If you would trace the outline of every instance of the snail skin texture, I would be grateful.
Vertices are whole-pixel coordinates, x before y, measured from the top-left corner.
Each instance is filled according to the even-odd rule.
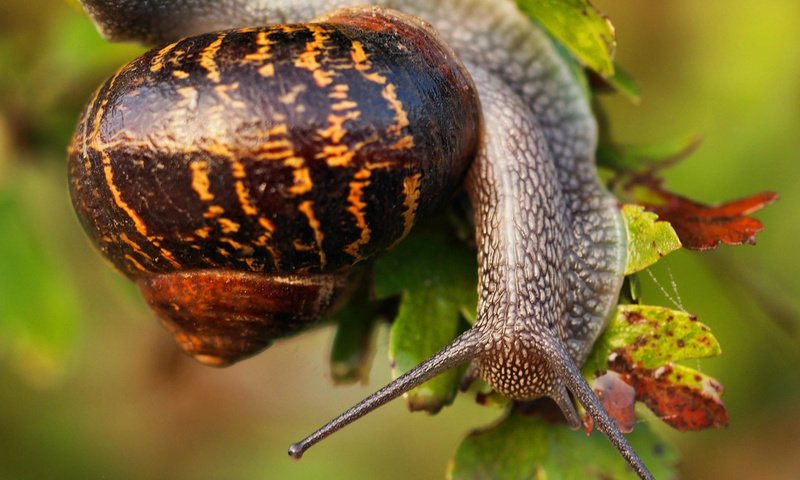
[[[108,39],[161,43],[207,32],[280,23],[314,22],[379,23],[406,22],[436,38],[427,21],[467,69],[480,101],[477,151],[467,171],[465,185],[474,208],[479,268],[479,298],[476,324],[445,348],[289,449],[290,455],[299,458],[310,446],[365,414],[440,373],[470,361],[472,370],[498,391],[515,401],[547,396],[554,398],[572,427],[579,427],[579,418],[569,395],[570,391],[641,478],[653,477],[603,408],[579,370],[616,303],[623,278],[626,241],[618,205],[599,182],[594,164],[597,129],[587,98],[548,38],[508,0],[399,0],[379,2],[404,14],[377,7],[355,8],[326,13],[338,7],[354,7],[365,2],[353,1],[186,0],[165,6],[146,1],[123,0],[113,1],[83,0],[84,5]],[[171,261],[160,249],[168,243],[158,234],[137,236],[155,265]],[[98,168],[112,168],[115,179],[133,173],[117,162],[142,162],[141,158],[104,159],[101,151]],[[99,126],[111,111],[108,106],[89,108],[82,123]],[[71,168],[85,159],[87,148],[78,140],[72,145]],[[324,250],[325,240],[313,235],[300,244],[318,253]],[[327,39],[313,37],[305,43],[309,52],[328,49]],[[468,129],[460,115],[441,120],[455,129]],[[130,141],[123,135],[111,137],[101,129],[98,139],[106,143]],[[136,211],[155,202],[131,199],[120,189],[124,205],[137,201]],[[80,198],[76,203],[85,226],[94,209],[82,206]],[[218,51],[207,50],[206,67],[223,54],[224,39]],[[395,242],[399,234],[363,254],[374,254]],[[164,53],[164,66],[176,61],[178,50]],[[326,77],[326,67],[311,64],[312,75]],[[239,178],[243,186],[253,188],[250,176]],[[317,85],[324,94],[332,94],[331,85]],[[414,145],[427,143],[410,131]],[[326,239],[325,224],[319,220],[319,231]],[[440,120],[420,114],[435,126]],[[163,186],[162,191],[178,188],[177,183]],[[465,111],[474,107],[467,94]],[[227,83],[226,73],[219,69],[220,80]],[[402,205],[408,199],[401,194],[396,200]],[[328,109],[331,103],[324,99],[320,108]],[[326,273],[319,265],[308,271]],[[235,91],[224,91],[235,102]],[[115,198],[116,210],[126,210]],[[315,230],[309,214],[305,223]],[[144,169],[157,167],[145,161]],[[441,64],[458,73],[459,68]]]

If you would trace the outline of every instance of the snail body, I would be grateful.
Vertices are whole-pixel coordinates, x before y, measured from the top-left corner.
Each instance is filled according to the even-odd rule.
[[[605,324],[621,288],[625,255],[624,229],[616,202],[599,182],[593,161],[597,133],[587,98],[546,36],[518,11],[514,3],[479,0],[397,0],[381,2],[431,22],[471,75],[479,99],[479,143],[465,181],[475,214],[479,270],[479,299],[476,324],[436,354],[290,448],[289,453],[298,459],[310,446],[363,415],[442,372],[463,363],[472,362],[472,369],[494,388],[512,399],[525,400],[546,396],[554,399],[573,428],[580,422],[569,392],[582,404],[595,423],[642,478],[653,477],[610,418],[578,370]],[[212,2],[201,0],[181,2],[172,13],[180,21],[167,23],[149,2],[84,0],[87,8],[110,38],[132,38],[150,41],[171,41],[180,36],[210,29],[230,28],[275,21],[300,21],[346,3],[342,1],[282,2],[265,0]],[[362,15],[383,23],[382,17],[395,15],[381,7],[340,9],[329,16],[343,18]],[[220,15],[209,14],[211,5],[219,6]],[[134,24],[124,22],[124,18],[144,19]],[[325,274],[318,265],[310,268]]]

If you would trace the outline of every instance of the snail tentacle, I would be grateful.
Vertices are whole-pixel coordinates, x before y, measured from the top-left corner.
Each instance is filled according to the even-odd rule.
[[[569,389],[581,403],[589,414],[597,428],[607,437],[642,480],[654,480],[654,477],[622,433],[616,423],[608,414],[591,388],[581,374],[579,369],[571,359],[566,350],[557,347],[552,349],[545,350],[549,363]]]
[[[475,358],[482,344],[480,340],[480,333],[476,330],[472,329],[465,332],[444,348],[422,363],[405,373],[389,384],[385,386],[329,422],[304,439],[291,445],[288,452],[290,456],[299,459],[307,449],[340,429],[406,392],[422,384],[428,380],[450,369]]]

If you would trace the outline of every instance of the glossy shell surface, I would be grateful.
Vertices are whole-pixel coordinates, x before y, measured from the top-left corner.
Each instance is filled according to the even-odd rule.
[[[98,90],[82,116],[70,147],[69,164],[72,198],[82,224],[103,253],[129,277],[138,278],[162,272],[225,268],[254,272],[337,272],[393,245],[406,235],[417,217],[435,208],[451,196],[475,152],[479,129],[478,101],[469,76],[450,51],[423,23],[409,24],[389,15],[349,15],[326,18],[325,23],[284,25],[200,35],[156,48],[123,68]]]

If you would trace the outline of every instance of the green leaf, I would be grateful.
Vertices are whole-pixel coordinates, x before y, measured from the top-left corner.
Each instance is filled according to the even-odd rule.
[[[640,103],[641,99],[641,93],[639,87],[632,76],[618,65],[615,64],[614,74],[608,77],[604,77],[603,80],[609,87],[626,98],[633,103],[636,104]]]
[[[445,346],[465,328],[464,318],[473,320],[477,301],[476,256],[463,243],[430,227],[418,228],[398,248],[377,260],[375,264],[375,289],[378,299],[400,294],[401,298],[398,314],[391,328],[389,352],[394,379],[414,367]],[[406,396],[409,409],[436,412],[444,405],[451,403],[456,393],[461,371],[453,369],[410,391]]]
[[[7,361],[32,385],[46,387],[57,381],[66,371],[66,365],[73,353],[80,313],[76,300],[77,294],[72,287],[69,279],[50,251],[42,242],[29,221],[30,216],[16,187],[0,190],[0,256],[3,272],[0,276],[0,359]]]
[[[625,277],[621,291],[619,300],[619,304],[638,304],[641,297],[641,284],[637,274],[632,274]]]
[[[594,373],[607,370],[609,357],[615,352],[625,352],[635,364],[647,369],[655,369],[669,362],[675,362],[680,360],[705,358],[719,355],[721,351],[719,344],[707,326],[697,321],[694,315],[657,306],[633,305],[619,305],[616,310],[608,326],[596,343],[590,357],[584,365],[583,372],[588,377],[592,377]]]
[[[537,479],[634,479],[638,478],[618,452],[601,433],[595,432],[588,436],[582,431],[574,431],[561,424],[550,423],[538,416],[524,416],[513,411],[508,416],[492,427],[472,433],[462,442],[448,468],[448,478],[453,480],[492,479],[498,480]],[[678,456],[667,444],[656,436],[645,425],[641,425],[627,438],[657,479],[674,478],[677,473],[674,465]]]
[[[374,332],[377,322],[382,314],[385,302],[371,301],[367,282],[361,282],[347,305],[332,316],[332,321],[338,325],[331,352],[330,367],[333,381],[338,384],[352,383],[357,381],[366,382],[369,368],[374,350],[375,337]]]
[[[645,211],[644,206],[627,204],[622,207],[622,213],[625,220],[627,235],[627,259],[625,274],[629,275],[642,270],[657,262],[662,257],[680,248],[681,244],[672,226],[667,222],[657,221],[658,215]]]
[[[614,73],[613,57],[616,44],[614,29],[610,21],[586,0],[517,0],[520,9],[532,18],[539,22],[556,38],[561,42],[585,65],[605,77],[611,77]]]
[[[667,165],[676,163],[690,155],[698,148],[703,138],[693,132],[659,144],[642,146],[634,145],[623,145],[617,144],[607,138],[602,140],[598,146],[596,155],[598,166],[609,168],[617,172],[625,172],[640,171],[644,169],[662,168]]]

